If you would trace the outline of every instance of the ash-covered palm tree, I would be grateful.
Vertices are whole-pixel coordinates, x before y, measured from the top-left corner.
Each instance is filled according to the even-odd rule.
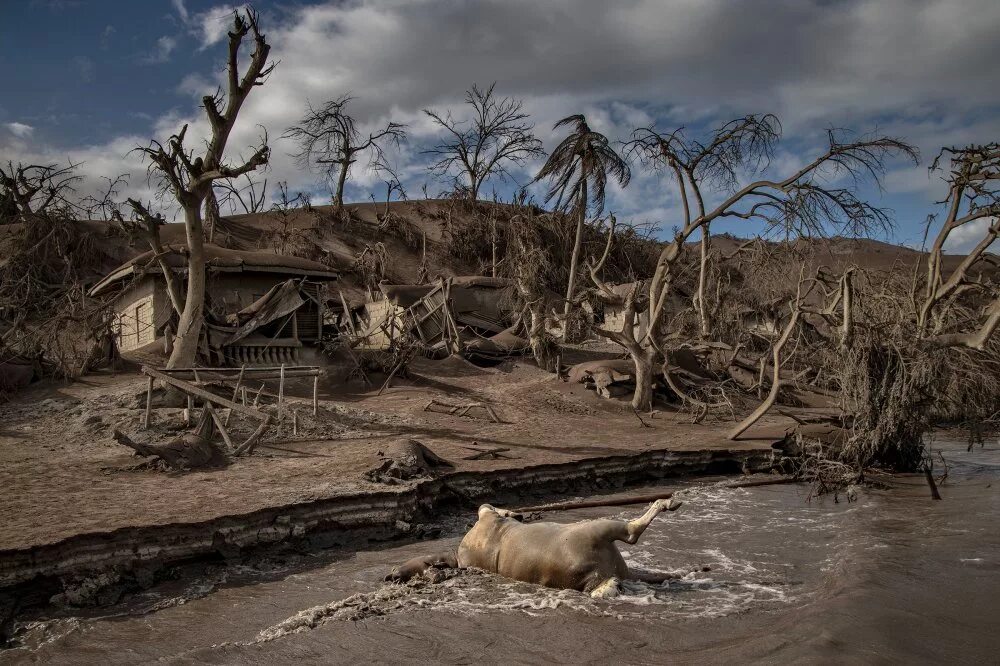
[[[576,233],[572,252],[564,313],[564,340],[566,335],[566,321],[576,284],[576,276],[584,226],[588,209],[592,209],[595,215],[600,215],[604,208],[606,189],[610,176],[624,188],[630,180],[630,168],[611,146],[607,137],[590,129],[583,115],[572,115],[559,121],[553,129],[568,126],[573,130],[553,151],[537,175],[535,181],[550,179],[551,183],[545,198],[546,203],[556,199],[555,209],[574,213],[577,217]]]

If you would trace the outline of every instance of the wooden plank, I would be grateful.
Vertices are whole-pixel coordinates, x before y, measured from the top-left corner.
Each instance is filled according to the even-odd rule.
[[[210,367],[182,367],[184,368],[158,369],[158,371],[165,374],[188,373],[196,370],[200,372],[210,372],[222,374],[227,373],[238,374],[240,369],[236,368]],[[262,372],[275,371],[279,371],[281,366],[260,366],[256,367],[246,367],[246,373],[250,374]],[[296,366],[286,366],[286,370],[290,371],[297,370],[303,370],[320,371],[320,366],[308,366],[304,365]]]
[[[338,289],[338,292],[347,322],[352,335],[357,336],[357,330],[346,299],[341,289]]]
[[[268,415],[264,415],[265,417],[255,432],[235,451],[233,455],[239,455],[245,453],[249,454],[252,453],[258,441],[271,422],[271,417]]]
[[[234,446],[230,436],[222,420],[212,407],[210,403],[206,403],[205,408],[220,432],[227,446],[230,451],[234,450]]]
[[[313,415],[316,416],[318,415],[318,379],[319,379],[318,375],[314,378],[313,385],[313,394],[312,399]]]
[[[243,364],[240,369],[240,373],[237,379],[233,394],[232,401],[236,402],[238,396],[240,391],[242,382],[247,365]],[[228,425],[232,413],[231,409],[227,414],[225,421],[226,425]],[[245,398],[243,401],[245,407]]]
[[[281,414],[283,403],[285,383],[285,366],[286,365],[282,364],[280,370],[279,388],[278,399],[278,403],[277,407],[279,415]]]
[[[211,372],[200,369],[198,373],[200,380],[204,383],[211,381],[230,382],[237,380],[238,375],[225,373]],[[280,369],[266,372],[252,372],[252,368],[248,367],[244,380],[259,380],[280,379]],[[320,370],[294,370],[292,366],[286,366],[285,378],[299,378],[319,376]],[[180,372],[182,373],[172,373],[171,376],[189,381],[193,380],[193,373]]]
[[[191,383],[168,375],[156,369],[143,365],[142,372],[165,383],[175,387],[192,396],[196,396],[212,403],[258,419],[262,418],[270,420],[270,416],[254,408],[245,407],[225,398],[219,396]]]

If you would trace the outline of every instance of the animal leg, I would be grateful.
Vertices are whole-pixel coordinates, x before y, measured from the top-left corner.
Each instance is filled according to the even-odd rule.
[[[640,517],[626,523],[627,536],[622,541],[631,544],[637,543],[638,539],[656,516],[664,510],[674,511],[682,505],[682,502],[676,499],[667,500],[661,499],[653,502],[645,513]]]
[[[412,558],[398,567],[393,568],[391,572],[384,577],[384,581],[405,582],[414,576],[421,574],[430,569],[449,568],[458,568],[457,558],[451,553],[440,553],[433,555]]]
[[[666,582],[680,579],[682,575],[675,573],[645,571],[640,571],[630,570],[630,578],[649,584],[656,585],[661,585]]]

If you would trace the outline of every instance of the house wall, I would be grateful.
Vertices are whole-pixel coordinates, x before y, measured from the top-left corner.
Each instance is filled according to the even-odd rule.
[[[604,311],[604,327],[610,330],[619,331],[624,330],[626,320],[624,310],[614,306],[606,305]],[[637,319],[634,328],[634,334],[637,340],[641,340],[645,336],[648,323],[648,312],[642,312]]]
[[[114,306],[116,313],[114,328],[118,345],[120,351],[129,351],[153,342],[156,337],[156,313],[157,307],[156,288],[152,279],[148,278],[136,282],[119,295]]]
[[[392,340],[390,333],[402,329],[404,309],[395,305],[388,299],[380,300],[366,303],[362,316],[362,341],[358,348],[365,349],[382,350],[390,347]]]
[[[148,275],[137,280],[123,291],[117,298],[114,306],[116,313],[115,331],[120,351],[129,351],[152,342],[163,333],[164,327],[171,319],[173,312],[163,279],[156,275]],[[247,307],[264,295],[274,286],[283,282],[293,276],[277,273],[271,274],[219,273],[210,276],[206,287],[208,304],[218,312],[231,313]],[[300,321],[299,334],[301,341],[310,342],[318,340],[321,333],[321,312],[318,305],[311,300],[295,314]],[[318,298],[320,290],[319,285],[312,285]],[[181,279],[180,286],[183,295],[186,283]],[[290,328],[282,334],[290,338],[292,332]]]

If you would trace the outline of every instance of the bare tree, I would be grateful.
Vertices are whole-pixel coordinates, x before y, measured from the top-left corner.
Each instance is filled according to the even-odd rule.
[[[183,211],[188,249],[188,263],[186,292],[178,323],[177,338],[167,365],[171,368],[193,364],[197,356],[199,337],[202,330],[206,283],[202,205],[211,192],[213,183],[219,180],[237,178],[267,164],[269,153],[265,134],[249,159],[239,166],[230,166],[224,163],[225,148],[242,105],[253,89],[264,84],[275,65],[267,62],[270,46],[259,29],[258,12],[249,9],[234,12],[233,28],[228,34],[228,90],[224,97],[221,91],[202,99],[211,128],[211,134],[203,155],[195,157],[193,151],[184,145],[187,125],[168,139],[166,146],[155,140],[136,149],[149,161],[149,174],[160,178],[164,188],[174,196]],[[252,35],[254,49],[245,72],[240,77],[238,53],[246,35]],[[133,207],[141,218],[150,212],[140,204]]]
[[[623,187],[627,186],[631,176],[629,166],[610,145],[606,136],[591,129],[583,115],[573,115],[560,120],[553,129],[569,125],[573,130],[553,151],[535,178],[536,182],[547,179],[552,181],[545,197],[546,204],[556,199],[555,210],[573,212],[577,217],[576,231],[571,255],[570,266],[563,316],[563,338],[567,335],[568,317],[576,286],[576,276],[582,243],[583,230],[589,208],[598,216],[603,210],[609,176]]]
[[[802,311],[802,303],[805,296],[802,291],[804,282],[800,271],[795,297],[790,303],[790,316],[779,338],[771,347],[771,360],[772,376],[768,394],[758,407],[728,433],[728,439],[736,439],[767,413],[776,402],[782,387],[782,350],[797,327]],[[763,372],[765,365],[762,359],[761,372]]]
[[[632,405],[637,409],[650,409],[652,402],[652,369],[656,360],[666,355],[662,345],[667,333],[664,313],[671,291],[677,265],[687,240],[696,232],[718,219],[755,220],[796,235],[817,235],[832,230],[852,235],[886,227],[892,223],[888,211],[873,206],[859,199],[857,188],[863,180],[881,181],[887,160],[900,155],[916,160],[916,150],[900,139],[869,134],[850,141],[843,133],[830,130],[827,135],[828,145],[824,152],[799,169],[780,179],[758,178],[727,195],[717,204],[702,211],[685,209],[685,217],[674,238],[661,249],[653,277],[641,289],[639,284],[626,296],[615,294],[593,269],[589,272],[600,297],[621,307],[626,315],[622,331],[599,329],[601,334],[623,346],[631,356],[636,366],[636,387]],[[637,338],[636,329],[639,314],[648,308],[649,314],[645,333]],[[844,187],[829,185],[846,182]]]
[[[626,146],[626,155],[638,157],[644,164],[668,171],[682,203],[686,221],[690,221],[693,216],[705,215],[706,195],[735,192],[741,176],[757,173],[768,165],[776,142],[780,137],[780,124],[774,115],[750,115],[730,121],[717,128],[704,140],[686,138],[681,128],[664,135],[652,127],[635,130],[632,140]],[[706,296],[710,250],[710,223],[700,227],[700,256],[698,280],[693,302],[699,317],[701,335],[706,338],[712,335],[711,308]]]
[[[77,202],[74,192],[77,166],[8,164],[0,166],[0,224],[11,225],[4,230],[4,259],[0,267],[0,357],[7,360],[13,356],[31,360],[37,371],[55,376],[77,377],[100,363],[111,360],[113,347],[110,343],[111,313],[105,302],[87,297],[86,284],[110,257],[94,236],[77,223],[81,215],[100,209],[92,204],[97,197],[87,197]],[[113,192],[120,179],[109,180],[108,192]]]
[[[521,305],[521,319],[536,363],[540,368],[549,372],[557,372],[558,347],[547,331],[547,308],[545,271],[552,269],[552,262],[545,252],[545,242],[540,236],[540,227],[552,225],[547,215],[538,215],[532,206],[514,201],[513,209],[519,211],[508,219],[505,229],[507,234],[506,255],[507,268],[516,285],[518,299]]]
[[[337,210],[341,210],[344,204],[344,189],[352,165],[364,154],[368,153],[370,169],[383,170],[386,164],[383,152],[386,144],[399,145],[406,137],[405,126],[391,121],[383,128],[364,137],[357,128],[355,118],[348,113],[347,106],[355,98],[345,95],[314,109],[310,104],[298,125],[288,128],[283,136],[294,139],[301,149],[297,156],[301,164],[307,168],[321,168],[334,184],[334,204]]]
[[[245,183],[240,184],[234,180],[224,180],[219,182],[216,187],[223,193],[217,202],[221,209],[224,205],[231,213],[240,214],[250,214],[263,212],[266,208],[268,182],[266,178],[261,182],[253,179],[251,173],[244,174]]]
[[[931,166],[931,170],[939,170],[942,159],[949,158],[950,167],[945,179],[950,189],[943,203],[947,205],[947,214],[936,236],[928,257],[924,294],[917,309],[916,322],[917,337],[933,346],[963,346],[981,351],[1000,322],[1000,289],[980,275],[971,275],[972,268],[985,266],[987,251],[1000,236],[1000,143],[943,149]],[[980,240],[945,280],[942,272],[944,248],[953,231],[983,219],[989,223]],[[961,297],[974,293],[984,305],[956,321],[954,315]]]
[[[533,125],[527,122],[528,114],[523,111],[523,102],[512,97],[498,97],[494,95],[495,83],[484,91],[474,85],[466,93],[465,102],[471,109],[471,120],[455,120],[449,110],[443,115],[431,110],[423,110],[445,133],[441,143],[424,152],[439,159],[428,168],[436,175],[446,177],[454,175],[456,190],[463,190],[470,200],[478,200],[482,184],[495,175],[503,181],[511,177],[510,165],[523,166],[529,159],[543,155],[542,143],[533,134]]]
[[[60,207],[64,208],[71,207],[68,197],[73,191],[73,184],[81,178],[76,172],[77,165],[71,163],[66,166],[53,165],[19,164],[15,165],[9,161],[6,166],[0,165],[0,224],[27,222],[34,216],[47,214]]]

